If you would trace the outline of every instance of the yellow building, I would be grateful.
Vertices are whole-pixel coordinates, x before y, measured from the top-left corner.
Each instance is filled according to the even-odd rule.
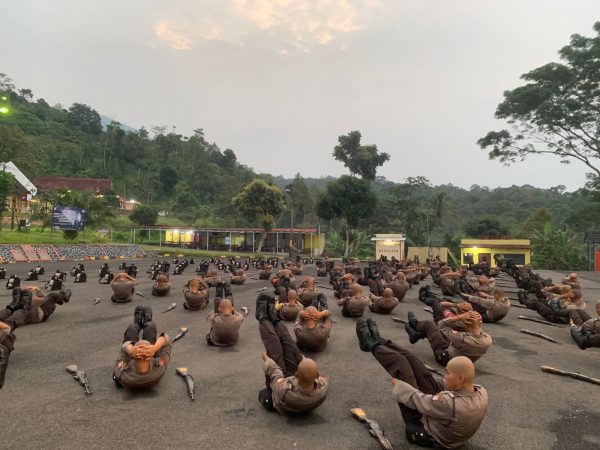
[[[496,256],[513,259],[514,263],[520,266],[530,264],[531,254],[531,249],[530,240],[526,239],[461,239],[461,264],[478,263],[486,261],[495,266],[494,256]]]

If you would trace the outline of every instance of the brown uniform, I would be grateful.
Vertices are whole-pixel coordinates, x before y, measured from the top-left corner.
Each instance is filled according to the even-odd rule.
[[[396,281],[394,281],[385,284],[385,288],[389,288],[392,289],[394,297],[398,299],[399,303],[403,300],[406,294],[410,287],[410,285],[406,282],[401,283]]]
[[[171,286],[167,279],[165,275],[161,275],[157,278],[157,282],[153,285],[152,290],[152,295],[157,296],[167,296],[170,292]]]
[[[239,340],[239,331],[244,318],[239,312],[234,312],[233,314],[213,313],[208,314],[207,320],[211,323],[211,329],[206,339],[213,345],[218,346],[234,346]]]
[[[426,431],[440,444],[445,448],[456,448],[462,445],[476,433],[486,413],[488,404],[488,396],[485,388],[475,385],[475,392],[459,391],[442,391],[434,395],[425,394],[404,381],[398,380],[393,389],[393,396],[396,401],[422,414],[421,422]]]
[[[394,308],[399,304],[399,300],[394,297],[387,299],[382,296],[376,296],[370,293],[369,298],[371,302],[369,305],[370,310],[376,313],[385,314],[391,313]]]
[[[126,353],[125,348],[129,345],[134,343],[127,341],[122,344],[119,358],[116,362],[113,376],[125,389],[132,390],[145,390],[154,387],[162,378],[166,372],[167,366],[170,360],[171,350],[171,345],[169,342],[162,348],[157,353],[154,357],[149,371],[144,374],[138,374],[135,369],[135,364],[133,359]],[[169,341],[167,336],[167,342]]]
[[[491,323],[498,322],[506,316],[510,308],[511,304],[510,300],[504,296],[501,300],[487,298],[471,295],[464,294],[465,300],[472,304],[474,310],[480,313],[484,322]]]
[[[135,291],[135,286],[134,282],[127,281],[123,281],[119,280],[112,283],[113,294],[111,297],[111,301],[115,303],[126,303],[132,301],[132,297]]]
[[[278,312],[282,320],[291,322],[296,320],[298,314],[303,308],[302,304],[297,302],[294,306],[289,303],[282,304],[281,310]]]
[[[323,403],[327,396],[329,384],[325,378],[321,376],[315,380],[315,384],[314,389],[310,391],[306,390],[300,386],[296,377],[292,376],[285,378],[281,369],[270,357],[264,364],[264,371],[270,382],[270,387],[272,391],[273,407],[282,415],[305,413],[309,412],[315,409]]]
[[[314,296],[318,293],[314,290],[309,290],[305,288],[301,288],[298,293],[298,298],[300,302],[305,307],[307,307],[311,305],[313,301]]]
[[[353,297],[346,297],[338,300],[338,306],[342,306],[342,314],[346,317],[362,317],[365,309],[369,304],[370,302],[369,298],[365,296],[356,297],[352,296]]]
[[[303,317],[299,316],[294,325],[294,330],[298,347],[301,351],[316,352],[320,352],[325,350],[332,326],[332,322],[328,317],[318,322],[314,328],[308,328]]]
[[[450,325],[449,319],[439,320],[437,324],[432,321],[419,321],[415,329],[427,338],[437,361],[444,366],[450,359],[457,356],[466,356],[474,362],[478,360],[488,349],[492,345],[492,340],[491,336],[483,332],[478,336],[468,332],[456,331]]]
[[[193,282],[199,280],[190,280],[187,284],[183,291],[185,300],[184,307],[191,310],[197,310],[206,308],[209,302],[209,288],[208,284],[203,281],[197,283]]]

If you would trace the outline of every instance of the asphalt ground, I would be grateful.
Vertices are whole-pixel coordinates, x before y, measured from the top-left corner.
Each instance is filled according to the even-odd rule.
[[[86,284],[74,284],[70,276],[65,286],[73,290],[71,302],[58,308],[47,322],[19,328],[4,387],[0,392],[0,448],[22,449],[165,448],[376,449],[380,446],[350,414],[350,408],[361,407],[382,426],[395,449],[412,448],[404,439],[404,428],[397,404],[392,400],[389,376],[370,354],[359,351],[355,330],[355,320],[342,317],[331,290],[325,289],[335,323],[325,352],[312,355],[332,384],[326,403],[306,417],[285,418],[263,409],[257,400],[257,391],[264,386],[261,356],[263,350],[253,309],[258,289],[271,283],[249,279],[241,286],[233,286],[236,307],[247,306],[251,311],[242,326],[240,342],[233,348],[210,347],[205,343],[208,310],[192,312],[183,309],[182,287],[195,270],[191,265],[182,276],[171,276],[173,287],[169,297],[146,299],[136,294],[130,304],[112,304],[110,286],[98,284],[95,275],[102,261],[85,262],[89,278]],[[486,355],[477,362],[477,383],[487,387],[490,399],[489,410],[481,428],[464,448],[473,449],[600,449],[600,386],[542,372],[539,367],[546,364],[600,378],[600,349],[579,350],[571,340],[569,330],[518,320],[517,315],[537,316],[531,311],[514,307],[500,324],[485,325],[484,330],[493,336],[494,343]],[[167,375],[153,391],[135,394],[115,388],[111,375],[125,328],[131,322],[135,305],[152,305],[159,330],[174,335],[182,325],[191,328],[185,338],[175,343]],[[426,340],[411,346],[401,325],[382,315],[366,312],[364,318],[375,317],[383,336],[409,347],[429,365],[438,368]],[[431,318],[417,299],[418,286],[414,286],[392,316],[404,318],[410,309],[421,319]],[[590,313],[600,294],[600,276],[589,274],[583,277],[583,291]],[[94,394],[86,397],[81,386],[65,371],[65,366],[74,362],[86,371]],[[184,381],[175,374],[175,367],[187,366],[197,382],[196,401],[189,401]],[[138,291],[150,296],[152,282],[144,272],[151,260],[138,260]],[[561,341],[560,345],[519,333],[521,327],[541,332]],[[33,264],[12,264],[6,270],[24,277]],[[74,262],[47,264],[43,282],[57,266],[67,272]],[[0,291],[0,304],[8,304],[10,291]],[[160,312],[176,301],[177,309],[164,314]],[[315,274],[314,266],[306,266],[304,275]],[[116,272],[117,261],[109,261],[110,269]],[[551,273],[556,281],[564,274]],[[94,297],[102,301],[94,306]]]

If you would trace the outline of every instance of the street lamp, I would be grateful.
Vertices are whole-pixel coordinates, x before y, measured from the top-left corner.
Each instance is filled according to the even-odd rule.
[[[290,256],[291,254],[291,244],[293,237],[294,217],[294,193],[292,187],[292,185],[288,185],[285,190],[286,193],[290,194],[292,202],[291,205],[291,212],[290,233]]]

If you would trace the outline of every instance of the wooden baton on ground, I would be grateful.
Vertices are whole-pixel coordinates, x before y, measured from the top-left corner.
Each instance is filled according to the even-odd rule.
[[[593,378],[576,372],[565,371],[548,366],[541,366],[541,370],[545,372],[559,375],[566,376],[576,379],[588,382],[595,384],[600,385],[600,379]]]
[[[533,317],[519,315],[518,318],[524,320],[532,321],[538,323],[549,325],[561,328],[565,328],[561,325],[557,324],[544,320]]]
[[[541,338],[550,342],[561,345],[563,344],[559,342],[552,338],[541,333],[525,329],[521,329],[520,332],[526,334]]]

